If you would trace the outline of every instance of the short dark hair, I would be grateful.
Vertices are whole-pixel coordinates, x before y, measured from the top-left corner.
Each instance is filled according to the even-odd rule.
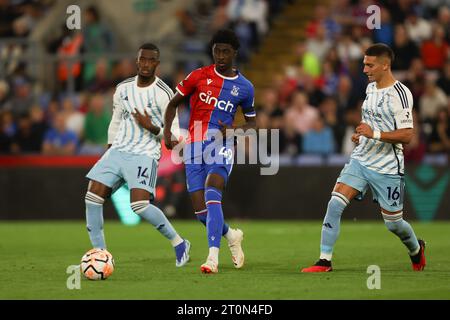
[[[152,43],[145,43],[143,44],[139,47],[139,50],[149,50],[156,51],[158,55],[159,58],[160,52],[159,48],[154,44]]]
[[[390,47],[385,44],[381,43],[376,43],[367,48],[365,52],[365,55],[370,56],[374,56],[378,57],[382,56],[386,57],[390,60],[391,64],[394,60],[395,56],[393,51]]]
[[[213,36],[211,40],[210,45],[211,49],[216,43],[223,43],[231,45],[233,49],[238,50],[240,46],[239,40],[238,39],[234,31],[230,29],[221,29],[223,30],[218,30]]]

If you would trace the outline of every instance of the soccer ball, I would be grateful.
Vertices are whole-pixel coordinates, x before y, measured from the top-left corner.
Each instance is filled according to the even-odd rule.
[[[114,270],[114,260],[111,254],[107,250],[103,249],[98,249],[94,248],[85,253],[82,258],[80,267],[82,272],[87,279],[92,280],[104,280],[108,278],[112,274]]]

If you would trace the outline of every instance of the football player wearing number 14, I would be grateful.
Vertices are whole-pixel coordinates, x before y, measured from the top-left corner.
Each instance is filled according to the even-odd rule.
[[[209,248],[209,253],[206,261],[201,267],[202,273],[218,273],[219,253],[221,236],[226,237],[232,256],[233,262],[236,268],[241,268],[244,263],[244,255],[241,244],[243,237],[243,232],[238,229],[231,229],[224,221],[222,206],[222,194],[233,166],[234,136],[225,135],[231,128],[238,105],[242,108],[246,122],[241,128],[245,131],[250,128],[256,128],[254,104],[254,89],[252,84],[237,70],[233,66],[233,60],[236,56],[239,45],[236,35],[230,30],[219,30],[213,37],[211,43],[214,64],[192,71],[176,88],[177,92],[168,104],[165,116],[164,127],[164,137],[167,148],[171,149],[178,143],[173,137],[170,129],[178,106],[186,96],[190,96],[190,106],[191,110],[189,126],[189,133],[183,153],[187,179],[187,187],[198,220],[206,225]]]
[[[313,266],[303,269],[302,272],[327,272],[332,270],[331,261],[333,249],[339,233],[341,215],[345,208],[353,198],[361,198],[370,186],[374,198],[378,203],[387,229],[397,236],[408,249],[413,270],[422,272],[426,263],[424,254],[425,242],[417,238],[410,224],[403,219],[404,168],[403,145],[409,143],[413,134],[413,122],[412,115],[413,97],[408,88],[394,78],[391,72],[391,64],[394,58],[393,50],[384,44],[374,44],[366,50],[364,60],[364,72],[370,81],[366,90],[366,98],[362,107],[362,121],[351,138],[357,145],[352,153],[350,161],[343,169],[334,188],[323,223],[322,228],[320,251],[320,258]]]
[[[175,265],[182,268],[189,260],[190,244],[188,240],[181,238],[164,214],[159,208],[150,203],[155,197],[155,190],[158,164],[161,156],[161,144],[163,117],[166,105],[174,93],[155,73],[160,61],[160,52],[157,46],[148,42],[140,47],[136,61],[138,74],[134,77],[125,80],[117,85],[113,99],[113,114],[108,131],[108,141],[110,148],[87,174],[89,181],[88,190],[85,197],[87,227],[92,247],[105,249],[106,245],[103,230],[103,203],[124,182],[128,183],[131,193],[131,207],[134,212],[152,224],[173,246],[176,257]],[[179,131],[178,122],[174,122],[173,130]]]

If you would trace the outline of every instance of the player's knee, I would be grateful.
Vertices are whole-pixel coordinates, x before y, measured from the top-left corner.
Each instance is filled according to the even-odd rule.
[[[140,214],[148,208],[150,204],[150,201],[148,200],[143,200],[139,201],[136,201],[131,203],[131,208],[133,211],[135,213],[139,215]]]
[[[216,203],[218,202],[220,203],[222,199],[222,194],[220,190],[214,187],[207,187],[205,191],[205,202],[207,205],[212,202]]]
[[[335,212],[341,214],[346,207],[349,203],[349,200],[342,194],[338,192],[332,191],[332,196],[328,204],[328,212]]]
[[[90,191],[88,191],[85,196],[85,202],[88,206],[88,204],[93,205],[103,205],[104,201],[104,198]]]
[[[401,212],[394,214],[387,214],[382,212],[382,215],[386,226],[388,230],[395,234],[397,234],[400,230],[403,219],[403,212]]]

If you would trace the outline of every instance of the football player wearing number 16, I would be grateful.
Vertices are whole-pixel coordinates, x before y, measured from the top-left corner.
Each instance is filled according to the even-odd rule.
[[[103,230],[103,201],[120,185],[127,182],[131,192],[131,207],[134,212],[149,222],[164,236],[170,241],[175,251],[177,268],[185,265],[189,260],[190,242],[180,237],[171,224],[160,209],[150,203],[154,198],[158,164],[161,154],[161,144],[164,109],[174,92],[159,78],[155,75],[155,71],[160,62],[160,51],[154,44],[148,43],[140,47],[136,62],[138,74],[118,84],[113,97],[113,115],[108,131],[108,141],[110,148],[86,175],[90,180],[85,198],[87,227],[92,246],[96,248],[106,248]],[[178,123],[174,123],[174,130],[179,130]]]
[[[222,234],[227,239],[235,268],[241,268],[244,263],[244,255],[241,245],[243,234],[242,230],[230,228],[224,221],[221,202],[222,194],[233,166],[234,136],[225,135],[231,128],[238,105],[242,108],[246,122],[240,129],[256,128],[254,104],[254,89],[252,84],[237,70],[233,66],[233,60],[236,56],[239,45],[236,35],[230,30],[219,30],[213,37],[211,43],[214,64],[192,71],[176,88],[177,92],[168,104],[165,116],[164,131],[165,142],[168,149],[172,149],[178,142],[173,137],[170,129],[178,106],[186,96],[190,96],[190,113],[189,133],[183,153],[187,179],[187,187],[198,220],[206,225],[209,248],[209,253],[206,261],[201,267],[202,273],[218,273],[219,251]]]
[[[362,121],[351,138],[357,145],[351,155],[350,162],[343,168],[332,193],[322,227],[320,251],[320,258],[313,266],[303,269],[302,272],[327,272],[332,270],[331,261],[333,249],[339,233],[341,215],[345,208],[353,198],[361,199],[369,187],[380,208],[386,227],[399,238],[408,250],[413,270],[422,272],[426,263],[424,254],[425,242],[417,238],[410,224],[403,219],[404,176],[404,161],[402,144],[410,143],[413,133],[413,123],[412,114],[413,98],[409,89],[394,78],[391,72],[391,64],[394,58],[393,50],[384,44],[374,44],[366,50],[364,60],[364,73],[368,76],[369,82],[366,91],[366,97],[362,107]]]

